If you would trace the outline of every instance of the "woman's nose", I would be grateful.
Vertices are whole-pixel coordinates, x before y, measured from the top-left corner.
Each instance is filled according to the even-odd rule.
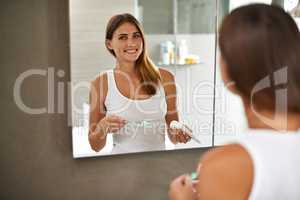
[[[136,46],[136,40],[135,42],[134,38],[128,38],[127,43],[128,46]]]

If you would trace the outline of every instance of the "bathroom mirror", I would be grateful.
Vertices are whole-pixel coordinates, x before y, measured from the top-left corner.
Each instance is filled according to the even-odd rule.
[[[219,54],[216,42],[218,25],[226,14],[236,7],[246,4],[256,2],[276,4],[297,14],[298,0],[262,0],[258,1],[236,0],[167,0],[163,1],[155,0],[113,0],[109,1],[99,0],[70,0],[70,39],[71,61],[71,114],[69,124],[72,128],[73,158],[143,152],[204,147],[224,144],[238,135],[247,125],[240,99],[227,91],[221,81],[218,60]],[[176,82],[177,92],[177,104],[180,121],[186,124],[193,130],[193,134],[200,143],[193,140],[185,144],[173,144],[169,139],[165,131],[162,138],[164,144],[162,148],[157,148],[157,144],[150,145],[144,148],[135,145],[117,149],[119,141],[114,140],[113,134],[108,134],[105,146],[98,152],[93,151],[88,141],[89,119],[89,98],[90,84],[99,74],[115,68],[115,59],[106,49],[104,43],[106,25],[111,16],[121,13],[130,13],[136,17],[143,26],[148,53],[157,67],[166,69],[173,73]],[[179,56],[181,48],[185,49],[184,59]],[[161,50],[168,46],[167,56]],[[141,120],[140,126],[145,127],[146,121]]]
[[[72,127],[73,158],[120,154],[164,150],[183,149],[205,147],[212,145],[214,85],[215,58],[216,22],[217,1],[205,0],[173,0],[169,2],[169,10],[165,11],[156,6],[161,2],[140,0],[114,0],[108,1],[100,0],[70,0],[70,33],[72,102],[71,106],[72,114],[69,122]],[[193,130],[193,135],[200,141],[192,140],[186,143],[174,144],[169,140],[166,131],[163,137],[164,143],[163,148],[157,149],[155,144],[144,149],[130,146],[116,150],[119,141],[114,141],[113,134],[108,134],[105,146],[98,152],[93,151],[88,141],[89,119],[89,93],[91,81],[102,73],[115,67],[115,58],[106,50],[104,42],[106,24],[111,16],[121,13],[131,13],[139,20],[144,28],[147,48],[151,58],[156,66],[166,69],[173,73],[176,82],[177,94],[177,103],[179,119]],[[187,52],[185,56],[190,59],[180,60],[176,58],[164,60],[161,54],[162,44],[173,44],[173,54],[177,55],[178,45],[184,43]],[[165,13],[169,13],[173,16],[167,19],[174,22],[170,30],[159,33],[149,30],[149,22],[160,24]],[[197,21],[195,17],[204,22],[196,29],[191,28]],[[210,21],[209,25],[204,21]]]

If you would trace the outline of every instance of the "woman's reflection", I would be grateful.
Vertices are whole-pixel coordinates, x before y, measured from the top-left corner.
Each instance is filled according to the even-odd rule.
[[[114,148],[112,153],[118,153],[157,150],[165,150],[165,133],[166,125],[169,138],[174,144],[178,143],[186,143],[192,138],[182,130],[171,129],[169,126],[172,120],[178,121],[178,114],[176,104],[176,88],[173,75],[168,71],[164,69],[160,69],[155,66],[147,54],[144,34],[140,24],[131,14],[120,14],[112,17],[109,21],[106,30],[106,46],[108,50],[116,59],[116,65],[114,69],[101,74],[91,83],[90,98],[90,113],[89,140],[91,147],[94,151],[99,151],[106,145],[107,134],[112,133],[113,135]]]

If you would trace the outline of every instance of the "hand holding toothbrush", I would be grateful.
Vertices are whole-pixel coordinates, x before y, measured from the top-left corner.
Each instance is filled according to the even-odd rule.
[[[201,144],[201,141],[194,136],[192,132],[193,132],[188,126],[184,124],[174,120],[170,122],[170,128],[177,131],[177,135],[175,135],[175,141],[177,141],[185,143],[191,140],[192,139],[199,144]]]
[[[191,137],[189,133],[190,132],[192,131],[187,127],[180,126],[184,124],[182,124],[174,120],[170,123],[169,135],[170,133],[171,141],[176,144],[177,143],[186,143],[190,141],[191,139]]]
[[[187,175],[182,175],[173,180],[171,184],[170,183],[169,194],[169,200],[196,200],[198,195],[197,192],[194,187],[191,178]]]

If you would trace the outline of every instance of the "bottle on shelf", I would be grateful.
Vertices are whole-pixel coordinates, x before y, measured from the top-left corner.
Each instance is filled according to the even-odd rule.
[[[188,48],[186,42],[186,40],[180,40],[177,45],[177,64],[183,65],[181,64],[186,64],[185,60],[188,55]]]
[[[160,46],[161,63],[164,65],[176,64],[175,63],[175,46],[173,42],[171,41],[165,41],[161,43]]]

